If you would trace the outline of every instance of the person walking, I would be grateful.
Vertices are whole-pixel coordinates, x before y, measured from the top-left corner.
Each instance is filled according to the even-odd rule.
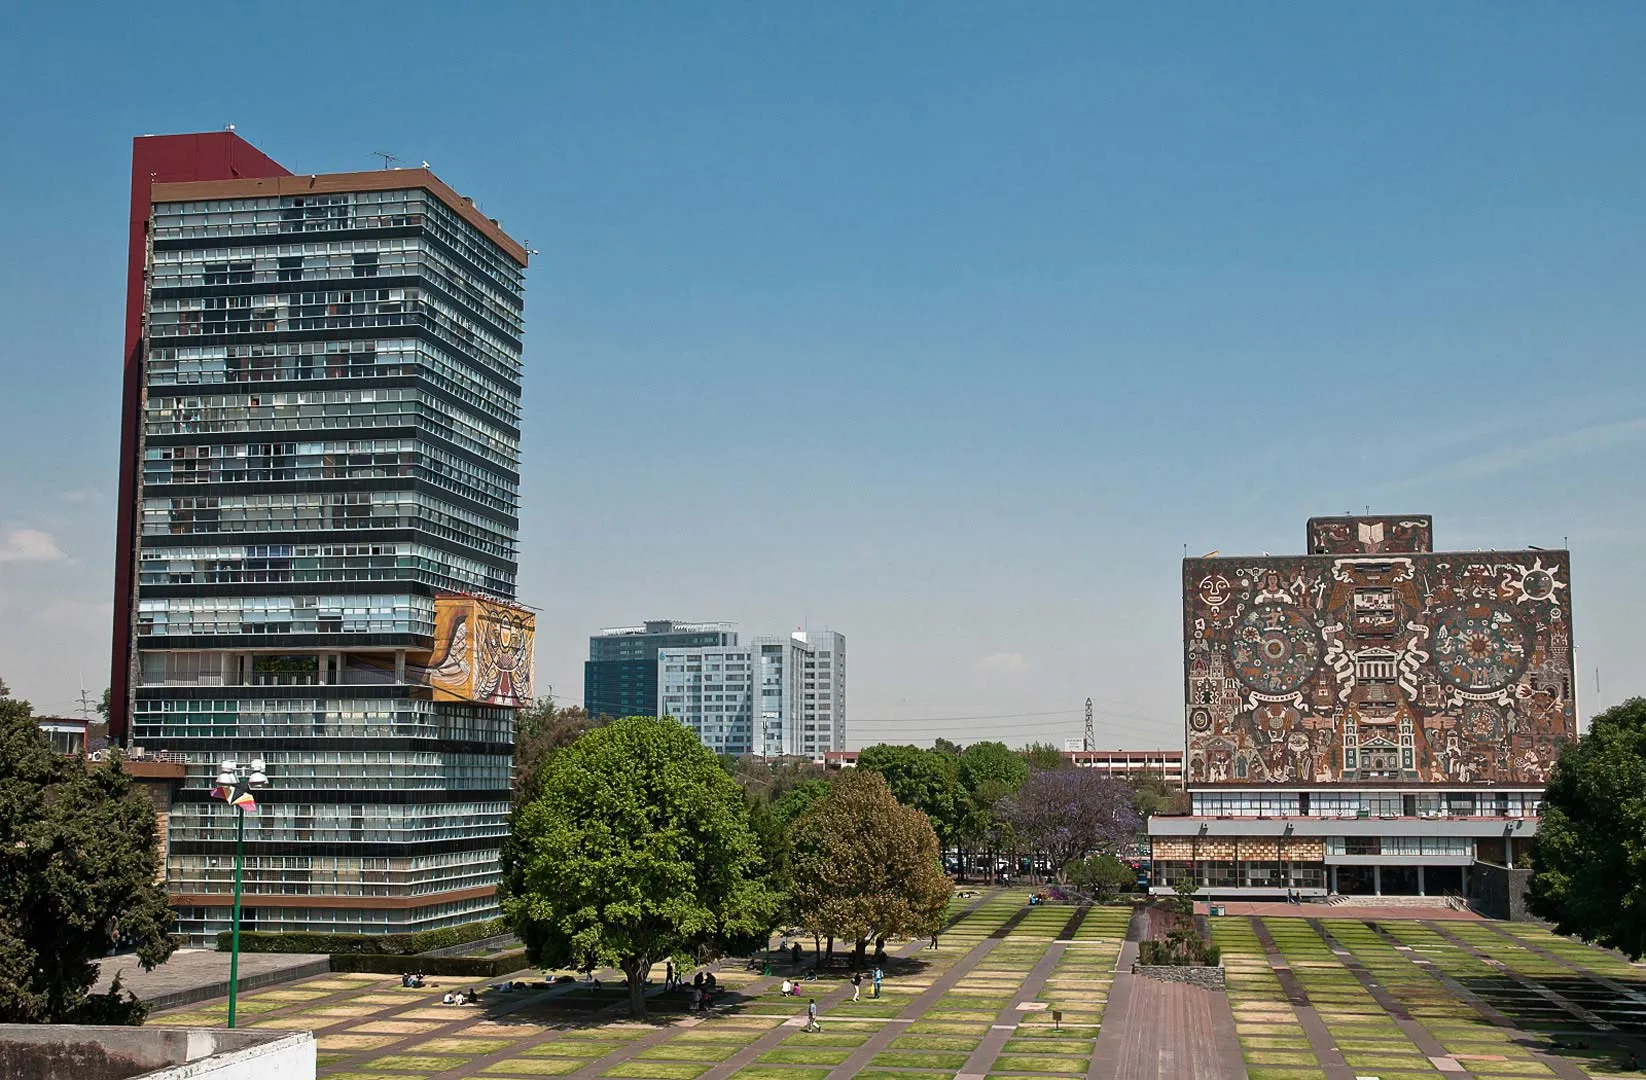
[[[821,1031],[821,1027],[818,1021],[818,1013],[815,998],[809,1000],[807,1012],[807,1023],[803,1029],[805,1032],[817,1032]]]
[[[665,977],[665,990],[672,990],[674,986],[676,974],[672,959],[666,962]]]
[[[873,972],[873,994],[874,998],[879,999],[881,995],[881,989],[883,977],[883,972],[881,968],[877,966]]]
[[[851,979],[852,989],[852,995],[851,1002],[859,1002],[862,982],[862,973],[859,971],[854,971]]]

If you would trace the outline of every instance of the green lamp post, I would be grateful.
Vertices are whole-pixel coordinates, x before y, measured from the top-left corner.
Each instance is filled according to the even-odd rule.
[[[243,868],[243,849],[244,817],[247,810],[255,811],[256,805],[252,790],[268,786],[264,760],[255,757],[244,770],[231,758],[221,763],[213,794],[234,808],[236,815],[236,836],[234,890],[227,1027],[235,1028],[238,988],[238,964]]]

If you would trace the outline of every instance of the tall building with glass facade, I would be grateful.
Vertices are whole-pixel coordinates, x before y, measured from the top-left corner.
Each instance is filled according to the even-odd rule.
[[[658,684],[657,653],[662,649],[737,645],[738,635],[731,623],[689,623],[670,620],[650,620],[641,625],[605,629],[590,637],[589,658],[585,665],[584,707],[589,716],[656,716]]]
[[[697,734],[703,744],[718,753],[772,757],[791,756],[821,759],[825,753],[844,749],[846,734],[846,660],[844,635],[834,631],[814,632],[797,631],[788,637],[757,637],[749,643],[659,650],[657,714],[674,717]]]
[[[132,223],[135,323],[129,318],[111,735],[186,763],[186,779],[172,807],[165,873],[181,932],[197,940],[229,926],[234,850],[234,814],[209,794],[217,760],[263,756],[271,783],[246,823],[244,929],[409,932],[494,915],[499,842],[506,829],[515,711],[531,699],[534,616],[515,602],[524,248],[425,168],[292,176],[231,133],[143,138],[135,143]]]

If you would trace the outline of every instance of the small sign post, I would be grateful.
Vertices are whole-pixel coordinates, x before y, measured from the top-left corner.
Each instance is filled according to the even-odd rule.
[[[1061,1014],[1061,1010],[1054,1010],[1052,1014],[1054,1022],[1054,1030],[1060,1030]]]

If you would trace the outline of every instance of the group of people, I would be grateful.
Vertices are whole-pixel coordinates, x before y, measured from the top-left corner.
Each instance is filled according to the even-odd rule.
[[[872,997],[878,999],[881,995],[881,991],[884,974],[883,967],[878,964],[872,970],[870,977],[872,982]],[[859,1000],[861,989],[864,979],[864,974],[860,971],[854,971],[851,978],[852,992],[851,1000],[855,1002]]]
[[[454,992],[448,991],[442,996],[442,1005],[462,1005],[477,1004],[479,995],[476,990],[470,988],[466,990]]]
[[[425,985],[425,976],[421,973],[403,973],[401,983],[402,988],[423,988]]]
[[[721,989],[715,976],[712,972],[697,971],[694,975],[688,991],[690,1012],[706,1012],[715,994],[719,993]],[[679,976],[671,960],[666,962],[665,975],[665,989],[669,990],[688,985]]]

